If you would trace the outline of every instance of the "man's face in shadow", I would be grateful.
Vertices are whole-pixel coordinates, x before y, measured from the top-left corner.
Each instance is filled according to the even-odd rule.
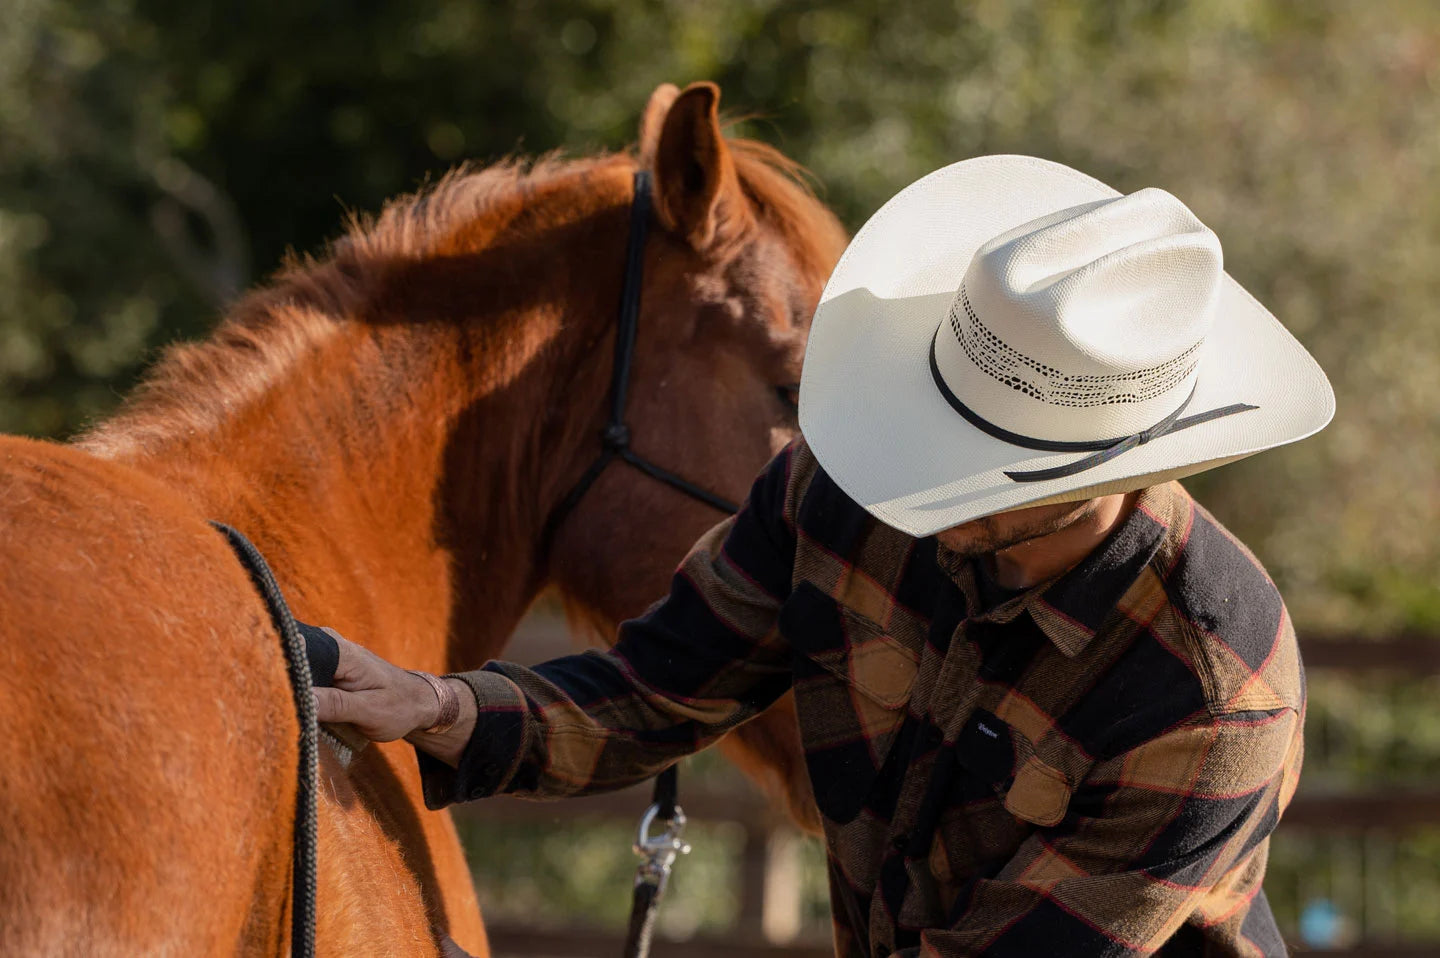
[[[1038,540],[1062,531],[1093,515],[1098,508],[1100,499],[1028,507],[987,516],[938,532],[937,537],[940,543],[961,556],[969,558],[991,555],[1009,548]]]

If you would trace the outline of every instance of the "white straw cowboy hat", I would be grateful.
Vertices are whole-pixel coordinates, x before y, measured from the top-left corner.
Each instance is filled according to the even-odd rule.
[[[1156,188],[1125,195],[1066,166],[1028,156],[988,156],[961,162],[927,175],[891,199],[856,235],[828,282],[813,320],[800,391],[800,427],[818,461],[840,487],[876,518],[911,535],[925,536],[979,517],[1028,506],[1128,491],[1208,469],[1318,432],[1333,416],[1334,396],[1321,368],[1273,316],[1224,271],[1219,240],[1178,199]]]

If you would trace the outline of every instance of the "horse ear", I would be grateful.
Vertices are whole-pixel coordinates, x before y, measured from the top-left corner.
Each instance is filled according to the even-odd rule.
[[[648,169],[653,169],[661,131],[664,120],[674,102],[680,93],[679,88],[673,84],[665,83],[658,86],[650,96],[641,118],[639,137],[639,161],[641,166]]]
[[[652,124],[665,99],[670,99],[653,152],[652,166],[655,178],[655,206],[658,219],[668,229],[686,238],[696,250],[709,250],[743,229],[748,219],[748,208],[735,171],[733,159],[721,131],[718,112],[720,90],[713,82],[695,83],[671,98],[662,86],[652,97],[643,123]],[[643,124],[641,156],[645,153]]]

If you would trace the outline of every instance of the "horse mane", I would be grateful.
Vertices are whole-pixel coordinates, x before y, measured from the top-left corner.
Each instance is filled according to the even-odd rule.
[[[111,418],[83,432],[75,441],[101,455],[148,440],[211,428],[229,411],[266,392],[307,356],[312,356],[348,321],[363,320],[367,299],[385,265],[455,253],[458,237],[464,235],[472,249],[517,220],[537,197],[618,166],[634,168],[634,149],[575,159],[557,151],[533,159],[511,156],[484,167],[463,164],[413,193],[389,200],[378,215],[348,214],[344,231],[317,256],[289,253],[270,281],[242,296],[227,312],[207,340],[168,346]],[[768,145],[754,140],[728,138],[741,184],[763,219],[779,232],[805,268],[825,268],[812,237],[825,235],[827,211],[816,201],[805,168]]]
[[[446,174],[432,186],[388,202],[378,217],[351,216],[346,234],[331,246],[330,252],[340,257],[357,254],[370,258],[417,258],[449,252],[456,234],[469,231],[477,221],[515,216],[516,200],[525,201],[560,181],[587,176],[615,166],[635,167],[634,147],[622,153],[602,153],[591,157],[571,158],[556,150],[533,159],[511,156],[484,168],[463,164]],[[812,186],[813,178],[805,167],[764,142],[740,138],[727,139],[742,188],[761,214],[798,251],[808,251],[821,230],[830,227],[825,209],[817,203]]]

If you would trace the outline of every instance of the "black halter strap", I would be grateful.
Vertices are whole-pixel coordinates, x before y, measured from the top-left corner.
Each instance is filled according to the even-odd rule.
[[[630,447],[631,434],[625,420],[626,403],[643,285],[644,250],[649,228],[651,207],[651,177],[647,170],[639,170],[634,175],[634,198],[631,206],[625,264],[625,274],[615,344],[610,393],[610,412],[608,421],[601,432],[602,451],[547,519],[542,537],[543,551],[546,555],[559,528],[607,466],[617,459],[715,509],[728,514],[739,511],[737,505],[636,454]]]
[[[619,459],[639,471],[725,514],[737,513],[739,506],[636,454],[630,447],[631,436],[625,415],[643,284],[644,253],[651,213],[651,175],[646,169],[634,173],[634,195],[630,210],[623,286],[615,341],[608,420],[601,432],[601,452],[548,517],[542,535],[542,555],[548,556],[560,526],[611,462]],[[678,783],[674,766],[657,776],[651,809],[656,819],[669,823],[674,832],[674,850],[641,863],[633,895],[630,930],[623,953],[629,958],[644,958],[648,955],[655,914],[675,854],[683,847],[677,836],[685,821],[677,803]],[[651,818],[648,811],[641,832]]]

